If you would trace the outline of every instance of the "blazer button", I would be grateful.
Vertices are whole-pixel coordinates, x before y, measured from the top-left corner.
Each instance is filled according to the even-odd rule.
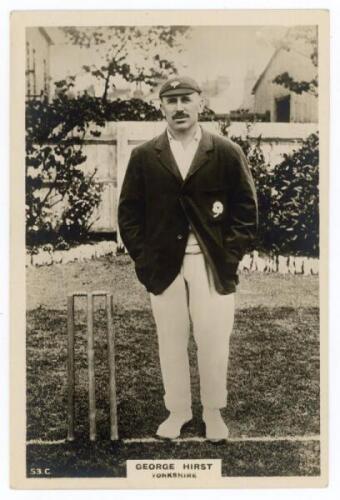
[[[178,234],[177,237],[178,240],[182,240],[183,239],[183,235],[182,234]]]

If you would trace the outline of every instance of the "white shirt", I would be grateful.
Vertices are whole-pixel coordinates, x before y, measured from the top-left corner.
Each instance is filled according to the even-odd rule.
[[[181,141],[174,138],[168,128],[167,131],[168,137],[171,150],[179,169],[183,179],[185,179],[196,152],[202,135],[201,128],[198,126],[196,131],[193,137],[189,143],[184,147]]]
[[[193,137],[189,143],[184,147],[181,141],[177,140],[173,137],[167,128],[167,133],[171,150],[176,162],[183,179],[185,179],[187,175],[197,150],[200,141],[202,136],[201,129],[199,125]],[[193,232],[191,230],[189,233],[186,249],[184,253],[191,254],[201,253],[201,248],[200,250],[199,244]]]

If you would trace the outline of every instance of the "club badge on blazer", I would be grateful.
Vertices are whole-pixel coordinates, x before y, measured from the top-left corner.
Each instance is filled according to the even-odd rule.
[[[222,202],[217,200],[213,203],[212,210],[213,217],[216,218],[221,215],[224,211],[224,207]]]

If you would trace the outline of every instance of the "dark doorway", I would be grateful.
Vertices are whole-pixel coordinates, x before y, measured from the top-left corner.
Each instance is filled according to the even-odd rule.
[[[290,122],[290,95],[284,97],[276,99],[276,121],[279,122]]]

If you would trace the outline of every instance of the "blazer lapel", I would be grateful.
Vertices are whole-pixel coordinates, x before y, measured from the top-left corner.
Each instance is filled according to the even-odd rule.
[[[158,156],[162,165],[182,183],[183,183],[183,179],[180,172],[176,162],[170,148],[169,141],[167,135],[166,131],[156,139],[155,147],[158,153]]]
[[[209,160],[209,156],[208,152],[213,149],[213,143],[211,134],[210,134],[202,128],[202,136],[198,147],[190,167],[187,175],[185,179],[185,182],[199,169]]]
[[[185,182],[199,169],[209,160],[209,153],[213,148],[213,143],[211,134],[202,129],[202,136],[198,147],[194,157],[187,175],[184,181],[171,151],[166,131],[156,138],[155,147],[158,153],[158,156],[162,165],[182,183]]]

